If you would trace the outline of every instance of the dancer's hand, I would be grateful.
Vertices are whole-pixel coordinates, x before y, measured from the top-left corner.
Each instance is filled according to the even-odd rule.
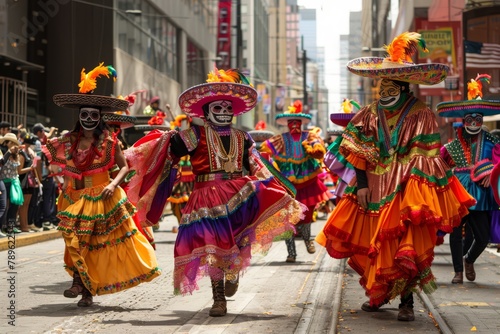
[[[491,175],[490,173],[489,175],[487,175],[480,181],[480,185],[486,188],[490,187],[491,183],[490,179]]]
[[[107,199],[111,198],[114,192],[116,187],[111,183],[110,183],[103,189],[102,193],[102,197],[103,199]]]
[[[370,199],[370,192],[368,188],[357,189],[357,196],[359,205],[364,209],[367,210],[369,201]]]

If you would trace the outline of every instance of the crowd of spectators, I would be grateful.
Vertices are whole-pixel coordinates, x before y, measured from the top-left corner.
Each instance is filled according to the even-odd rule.
[[[2,121],[0,125],[0,238],[4,237],[9,233],[32,233],[56,229],[58,224],[57,211],[57,197],[64,181],[57,166],[49,164],[41,149],[48,139],[58,135],[58,129],[54,127],[47,128],[41,123],[37,123],[29,129],[21,125],[14,127],[8,122]]]

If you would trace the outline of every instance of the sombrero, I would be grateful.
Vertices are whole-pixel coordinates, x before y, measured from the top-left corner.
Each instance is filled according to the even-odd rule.
[[[256,143],[261,143],[270,138],[274,136],[274,134],[272,131],[264,130],[250,130],[252,131],[248,131],[248,133]]]
[[[288,111],[283,113],[279,114],[276,115],[276,120],[277,124],[286,126],[289,120],[293,119],[297,119],[301,120],[304,125],[308,124],[312,118],[312,114],[307,114],[302,112],[302,103],[300,100],[296,100],[292,105],[288,107]]]
[[[126,129],[134,126],[137,120],[136,117],[130,115],[115,113],[106,113],[102,115],[102,117],[103,121],[110,125],[113,125],[118,126],[122,129]]]
[[[357,75],[365,77],[387,79],[425,85],[434,85],[444,80],[448,74],[449,70],[448,65],[436,63],[416,64],[411,61],[411,57],[417,50],[417,45],[421,46],[423,52],[428,52],[425,43],[420,34],[413,32],[406,32],[396,37],[385,49],[389,55],[385,58],[379,57],[363,57],[354,59],[348,62],[347,67],[349,71]]]
[[[352,112],[353,107],[356,107],[358,111],[360,108],[359,104],[355,101],[347,99],[344,99],[344,100],[341,105],[341,108],[342,112],[330,114],[330,120],[335,124],[344,127],[346,127],[355,114],[355,113]]]
[[[186,90],[178,98],[180,109],[189,116],[204,118],[204,113],[201,107],[208,103],[219,100],[226,100],[231,102],[235,117],[249,111],[254,108],[257,102],[257,91],[253,88],[248,80],[242,73],[235,69],[221,70],[216,69],[208,74],[207,83],[197,85]]]
[[[81,94],[57,94],[52,97],[55,104],[61,107],[74,109],[78,109],[84,106],[89,106],[101,108],[101,112],[111,112],[125,110],[129,107],[128,101],[107,96],[90,94],[96,89],[96,79],[102,75],[103,75],[109,78],[110,74],[116,81],[116,70],[111,66],[103,66],[103,63],[101,63],[87,74],[83,68],[81,72],[81,81],[78,86],[80,87],[79,92]]]
[[[478,74],[477,79],[472,79],[468,84],[468,96],[469,100],[445,102],[440,103],[436,106],[439,117],[462,118],[467,114],[476,113],[482,114],[484,116],[490,116],[500,114],[500,100],[482,100],[482,82],[489,83],[491,76],[484,74]]]

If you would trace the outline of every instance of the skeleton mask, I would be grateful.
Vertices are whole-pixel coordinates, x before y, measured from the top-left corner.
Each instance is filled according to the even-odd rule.
[[[468,134],[473,135],[477,134],[481,131],[483,122],[483,115],[478,113],[469,113],[471,114],[466,114],[463,119],[463,124],[466,131]]]
[[[381,106],[386,108],[390,108],[394,106],[399,102],[402,97],[402,93],[401,88],[398,84],[391,80],[385,79],[381,81],[380,88],[380,98],[379,102]]]
[[[288,120],[288,126],[290,133],[301,133],[301,127],[302,121],[299,119],[292,119]]]
[[[100,110],[95,108],[89,107],[84,107],[80,109],[79,118],[81,126],[86,130],[94,130],[98,125],[101,119]]]
[[[221,126],[226,126],[231,124],[234,113],[232,107],[232,103],[229,101],[222,100],[218,101],[210,102],[209,107],[208,115],[207,117],[209,121],[216,125]]]

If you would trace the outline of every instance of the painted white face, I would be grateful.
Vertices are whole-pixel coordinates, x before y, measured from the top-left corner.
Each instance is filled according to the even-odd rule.
[[[397,104],[401,97],[401,87],[394,82],[390,80],[385,79],[381,81],[380,88],[380,92],[379,90],[380,96],[379,103],[384,107],[389,108]]]
[[[209,105],[208,120],[214,124],[220,126],[226,126],[231,124],[234,114],[231,101],[219,100],[221,101],[215,101],[210,103]]]
[[[81,126],[86,130],[93,130],[97,127],[99,123],[101,118],[100,111],[99,109],[88,107],[84,107],[80,109],[79,118]]]
[[[463,124],[466,131],[468,133],[472,135],[478,134],[481,131],[483,123],[483,115],[478,113],[473,113],[469,114],[466,114],[463,119]]]

